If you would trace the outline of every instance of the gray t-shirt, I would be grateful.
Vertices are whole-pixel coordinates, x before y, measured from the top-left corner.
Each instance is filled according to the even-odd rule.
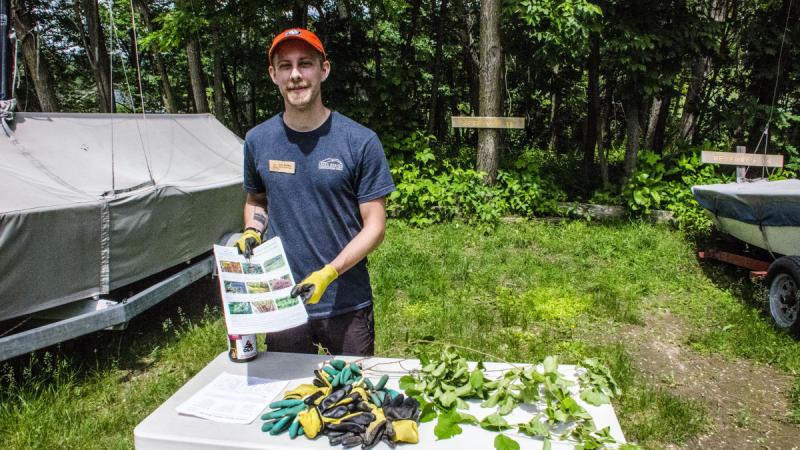
[[[249,193],[266,193],[268,220],[266,239],[280,235],[296,282],[333,260],[363,226],[358,204],[386,196],[395,189],[381,143],[373,131],[336,112],[332,112],[324,124],[311,132],[298,132],[285,126],[281,113],[253,128],[246,135],[244,147],[244,190]],[[369,306],[373,302],[366,257],[330,285],[318,304],[306,306],[310,317],[315,319],[332,317]]]

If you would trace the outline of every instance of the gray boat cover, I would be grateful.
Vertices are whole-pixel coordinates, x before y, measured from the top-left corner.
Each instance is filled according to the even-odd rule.
[[[719,216],[732,219],[751,224],[767,226],[800,226],[800,180],[791,179],[778,181],[763,181],[708,185],[701,185],[692,187],[693,194],[702,207]]]
[[[18,113],[12,126],[13,138],[0,133],[0,296],[0,321],[109,292],[205,253],[226,234],[241,230],[244,194],[242,188],[242,141],[210,115],[165,115]]]

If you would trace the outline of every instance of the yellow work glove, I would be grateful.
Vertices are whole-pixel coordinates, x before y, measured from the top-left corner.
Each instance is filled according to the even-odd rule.
[[[284,399],[304,399],[319,392],[321,392],[323,396],[327,396],[330,392],[330,388],[326,388],[318,387],[312,384],[302,384],[289,391],[284,394]]]
[[[402,442],[414,444],[419,443],[419,436],[418,427],[416,421],[408,419],[403,419],[401,420],[396,420],[391,422],[393,432],[393,436],[391,436],[392,441],[397,442]]]
[[[339,275],[335,268],[330,265],[326,265],[321,269],[314,272],[307,277],[293,288],[290,294],[291,297],[295,297],[300,296],[304,303],[309,304],[315,304],[319,302],[323,294],[331,282],[333,282]]]
[[[322,419],[319,412],[316,407],[312,407],[307,410],[299,413],[297,417],[305,435],[311,439],[315,438],[322,429]]]
[[[239,253],[244,255],[248,259],[252,256],[254,248],[261,244],[262,240],[261,232],[251,227],[247,227],[244,231],[242,235],[235,243],[235,245],[238,249]]]

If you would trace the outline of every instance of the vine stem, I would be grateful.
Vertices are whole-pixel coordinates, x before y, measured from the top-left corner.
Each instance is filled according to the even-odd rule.
[[[378,357],[387,356],[390,351],[399,351],[403,353],[413,346],[419,344],[433,344],[452,347],[479,354],[500,362],[510,365],[513,368],[520,368],[519,366],[496,355],[490,354],[470,347],[447,342],[423,340],[414,340],[401,347],[396,347],[392,349],[384,351],[370,357],[363,357],[355,360],[352,362],[356,363],[364,361],[374,357]],[[369,370],[377,366],[396,363],[402,365],[403,362],[411,360],[408,358],[403,358],[398,361],[376,363],[365,369],[365,370]],[[498,370],[485,370],[485,372],[494,372]],[[502,371],[509,370],[507,369],[499,369]]]

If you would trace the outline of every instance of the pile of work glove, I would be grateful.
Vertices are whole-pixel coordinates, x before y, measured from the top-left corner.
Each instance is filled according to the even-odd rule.
[[[385,375],[375,384],[362,375],[359,365],[335,359],[325,363],[321,369],[315,370],[314,384],[302,384],[287,392],[282,400],[271,403],[272,411],[263,415],[262,431],[275,435],[288,431],[292,439],[302,434],[312,439],[322,434],[327,436],[331,445],[342,445],[346,448],[358,446],[368,450],[384,440],[391,448],[398,442],[415,443],[419,441],[418,427],[420,406],[417,400],[385,387],[389,375]]]

